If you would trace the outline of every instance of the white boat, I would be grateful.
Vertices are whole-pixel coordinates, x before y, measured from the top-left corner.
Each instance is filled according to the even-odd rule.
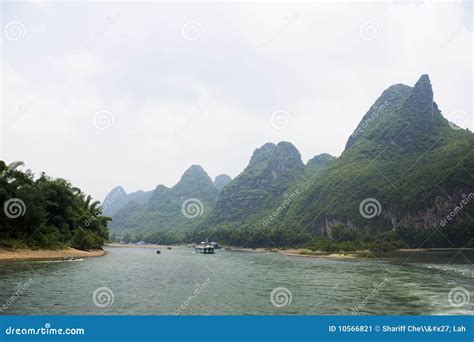
[[[214,254],[215,250],[215,248],[210,244],[203,242],[200,244],[195,245],[195,250],[197,253],[208,254]]]
[[[219,243],[215,242],[210,242],[209,245],[213,247],[215,248],[213,249],[222,249],[222,247]]]

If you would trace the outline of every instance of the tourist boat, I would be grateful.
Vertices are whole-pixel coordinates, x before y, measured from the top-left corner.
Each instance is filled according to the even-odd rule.
[[[222,249],[222,247],[219,243],[215,242],[210,242],[209,245],[211,246],[215,249]]]
[[[215,251],[214,247],[207,243],[203,242],[201,244],[197,245],[195,245],[195,252],[205,254],[214,254]]]

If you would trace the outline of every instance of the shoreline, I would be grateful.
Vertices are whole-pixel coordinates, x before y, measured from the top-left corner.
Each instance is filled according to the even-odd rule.
[[[127,248],[156,248],[160,249],[175,248],[179,247],[181,245],[169,245],[149,244],[144,244],[140,245],[134,244],[127,244],[113,243],[109,243],[104,245],[104,247],[108,247]]]
[[[352,252],[344,253],[331,253],[317,252],[313,252],[307,249],[279,249],[257,248],[232,248],[231,251],[250,253],[274,253],[286,256],[299,257],[314,258],[339,259],[361,259],[365,257],[360,254],[365,252],[363,251]]]
[[[246,248],[232,247],[230,251],[250,253],[274,253],[282,255],[295,257],[318,258],[338,260],[347,260],[368,259],[373,258],[374,252],[366,250],[336,253],[317,251],[313,251],[303,248],[290,248],[286,249],[276,248]],[[398,249],[393,251],[385,252],[383,253],[389,254],[394,252],[409,253],[436,252],[445,251],[468,250],[473,250],[474,248],[405,248],[403,249]]]
[[[87,251],[70,248],[56,250],[38,249],[40,250],[24,249],[18,249],[0,248],[0,261],[22,261],[49,260],[53,261],[62,260],[71,260],[92,257],[97,257],[105,255],[107,253],[103,250],[93,250]]]

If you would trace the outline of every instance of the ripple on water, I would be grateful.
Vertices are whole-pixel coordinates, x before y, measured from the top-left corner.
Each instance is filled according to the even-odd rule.
[[[472,314],[472,307],[452,308],[446,299],[451,288],[460,286],[472,291],[472,270],[469,265],[425,263],[412,265],[392,264],[378,260],[331,260],[320,258],[288,257],[273,253],[239,253],[228,251],[221,251],[213,255],[194,254],[191,250],[184,248],[174,248],[170,251],[164,249],[159,256],[154,249],[136,248],[108,248],[108,254],[100,258],[86,258],[73,263],[68,260],[59,260],[47,266],[38,262],[11,264],[5,266],[0,273],[0,302],[10,297],[15,284],[32,277],[34,283],[23,297],[12,305],[12,313],[21,314],[169,314],[192,296],[197,285],[209,279],[209,284],[187,305],[182,314],[278,314],[348,314],[365,300],[359,314]],[[114,293],[114,304],[102,310],[92,304],[92,292],[99,287],[109,287]],[[291,291],[292,303],[283,308],[275,308],[270,302],[270,294],[276,287],[284,287]],[[370,296],[375,286],[379,286],[385,278],[389,278],[374,296]],[[33,312],[29,309],[32,305],[36,308]]]

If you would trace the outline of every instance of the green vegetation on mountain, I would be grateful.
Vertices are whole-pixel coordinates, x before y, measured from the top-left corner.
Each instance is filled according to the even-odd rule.
[[[130,202],[115,215],[112,225],[119,232],[126,229],[130,240],[143,239],[148,242],[184,242],[201,241],[207,238],[226,244],[253,247],[272,247],[303,246],[311,249],[328,251],[364,249],[383,250],[404,247],[461,247],[474,245],[474,203],[474,134],[447,121],[434,101],[431,83],[427,75],[422,75],[414,87],[397,84],[386,89],[370,108],[348,140],[344,152],[337,158],[324,154],[315,156],[304,166],[298,151],[290,142],[266,143],[254,152],[247,167],[234,180],[225,179],[224,185],[216,180],[215,184],[207,177],[197,177],[205,183],[190,194],[188,187],[193,187],[193,182],[180,185],[181,192],[161,186],[157,187],[146,204]],[[205,214],[194,220],[185,220],[180,210],[181,202],[188,197],[196,197],[206,204]]]
[[[444,118],[433,99],[433,93],[428,75],[423,75],[414,87],[398,84],[387,89],[369,110],[347,142],[346,149],[338,159],[319,156],[308,162],[303,178],[301,172],[295,171],[291,179],[275,179],[273,187],[283,189],[299,189],[300,194],[279,212],[278,217],[262,227],[260,218],[268,214],[267,206],[276,210],[282,193],[264,194],[258,197],[252,191],[259,174],[246,170],[225,188],[200,235],[208,235],[231,244],[253,246],[307,246],[322,250],[385,249],[402,247],[460,247],[473,244],[474,230],[472,219],[474,215],[474,204],[466,205],[456,213],[448,225],[442,225],[441,220],[454,210],[465,197],[474,192],[474,135],[470,132],[456,127]],[[380,205],[373,218],[367,218],[361,214],[360,204],[367,199],[375,199]],[[341,240],[335,232],[336,228],[351,232],[350,239]],[[241,178],[245,178],[246,189],[238,182]],[[317,168],[320,160],[326,161],[323,168]],[[232,222],[238,222],[241,229],[237,229]],[[295,162],[297,171],[301,163]],[[277,161],[272,168],[280,167]]]
[[[279,206],[281,199],[302,176],[304,168],[299,152],[291,143],[282,142],[277,145],[267,143],[255,151],[246,169],[223,189],[212,213],[204,223],[204,225],[233,225],[237,228],[254,223],[264,216],[265,212],[274,209]]]
[[[53,179],[43,174],[35,180],[34,174],[29,170],[24,171],[20,170],[22,163],[18,161],[7,166],[4,161],[0,161],[0,202],[3,206],[0,218],[0,246],[15,248],[54,248],[72,247],[83,250],[94,249],[100,249],[108,238],[107,222],[111,219],[101,215],[101,209],[98,202],[92,202],[91,197],[87,196],[64,179]]]
[[[326,153],[324,153],[314,157],[308,161],[305,167],[305,171],[306,175],[307,178],[311,178],[328,168],[336,159],[337,158]]]
[[[401,85],[395,85],[386,90],[365,116],[359,126],[349,140],[345,151],[335,162],[306,188],[288,212],[288,216],[297,218],[295,225],[319,234],[330,234],[331,227],[341,223],[353,228],[377,228],[381,230],[395,230],[405,228],[432,229],[440,226],[441,219],[455,207],[462,199],[463,194],[468,194],[474,191],[473,173],[474,169],[474,136],[471,132],[454,128],[442,115],[433,99],[433,94],[428,76],[424,74],[413,88]],[[365,218],[360,211],[360,203],[366,198],[375,198],[380,204],[379,215],[369,219]],[[473,213],[474,206],[470,205],[457,215],[454,222],[470,222],[469,215]],[[287,218],[282,224],[287,226],[294,223]]]
[[[113,215],[130,202],[134,202],[138,204],[142,204],[146,203],[152,194],[152,191],[145,192],[140,190],[140,191],[135,192],[128,194],[125,191],[121,186],[117,186],[106,196],[101,206],[103,210],[104,215],[111,216]]]
[[[110,227],[115,234],[114,239],[120,240],[128,233],[134,241],[142,240],[152,243],[160,243],[181,242],[184,237],[184,231],[189,230],[200,222],[208,215],[215,204],[219,194],[219,190],[203,169],[197,165],[192,165],[183,175],[178,183],[170,189],[162,185],[158,185],[146,202],[142,204],[131,201],[118,211],[114,216]]]

